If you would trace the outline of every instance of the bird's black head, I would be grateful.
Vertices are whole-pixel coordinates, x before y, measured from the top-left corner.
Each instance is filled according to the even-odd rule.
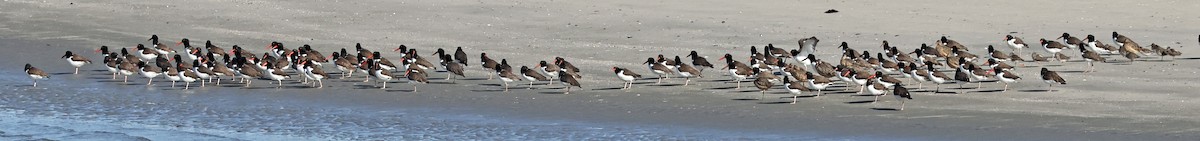
[[[1119,36],[1118,32],[1114,32],[1116,31],[1112,32],[1112,36],[1113,38],[1117,38]]]
[[[64,56],[60,57],[62,58],[66,58],[71,57],[74,55],[73,52],[70,51],[66,51]]]
[[[159,39],[157,35],[152,35],[152,37],[148,39],[148,41],[152,41],[152,43],[156,44],[158,43],[158,39]]]
[[[27,65],[26,63],[24,69],[25,67],[25,71],[26,70],[32,69],[34,67],[32,65],[27,63]]]
[[[1041,68],[1040,72],[1043,73],[1050,72],[1048,71],[1051,71],[1046,68]]]
[[[946,36],[940,36],[942,37],[938,40],[941,41],[943,43],[949,42],[948,41],[948,40]]]
[[[1011,35],[1006,35],[1005,40],[1004,38],[1005,41],[1014,39],[1015,38]]]
[[[363,50],[361,43],[356,43],[355,47],[357,48],[355,49],[360,51]]]
[[[1095,36],[1090,34],[1086,36],[1085,39],[1086,42],[1091,42],[1095,41]]]
[[[694,51],[690,51],[690,53],[685,57],[691,57],[696,56],[694,57],[699,57],[698,54],[698,52]]]
[[[652,64],[656,62],[654,58],[648,58],[647,61],[646,61],[642,64]]]
[[[846,42],[841,42],[839,46],[838,46],[839,48],[844,50],[849,48],[848,45],[848,43]]]
[[[1068,33],[1064,33],[1058,38],[1065,38],[1063,39],[1068,38],[1070,37],[1070,34]]]

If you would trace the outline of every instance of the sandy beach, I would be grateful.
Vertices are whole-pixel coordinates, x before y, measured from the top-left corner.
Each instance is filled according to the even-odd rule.
[[[928,1],[648,1],[626,0],[604,1],[396,1],[374,0],[350,1],[261,1],[257,0],[129,1],[5,0],[0,3],[0,62],[1,70],[0,115],[0,139],[26,140],[39,139],[126,139],[109,136],[111,132],[144,139],[165,140],[184,138],[199,140],[755,140],[1194,140],[1200,137],[1200,98],[1193,90],[1200,88],[1199,25],[1200,1]],[[1007,35],[1017,36],[1034,46],[1023,50],[1026,60],[1030,52],[1048,54],[1035,44],[1039,38],[1052,39],[1066,32],[1076,36],[1096,35],[1104,44],[1112,44],[1109,34],[1115,30],[1146,46],[1152,43],[1184,52],[1179,58],[1146,56],[1131,64],[1120,55],[1106,56],[1110,62],[1096,63],[1097,72],[1082,73],[1088,64],[1079,59],[1079,50],[1063,51],[1075,61],[1023,62],[1014,72],[1025,78],[1001,93],[1002,83],[985,83],[965,94],[932,93],[933,83],[924,82],[924,89],[917,89],[904,111],[893,111],[900,103],[890,96],[872,104],[873,97],[840,90],[849,89],[840,84],[819,98],[801,97],[798,104],[790,104],[792,95],[779,88],[768,91],[766,100],[752,100],[760,94],[752,85],[735,90],[727,75],[713,68],[683,87],[683,79],[673,78],[656,85],[654,79],[637,80],[633,89],[624,90],[610,67],[625,67],[647,76],[653,75],[641,62],[654,55],[683,56],[694,49],[719,67],[725,63],[715,60],[727,52],[744,61],[751,47],[771,44],[789,50],[798,48],[797,39],[819,37],[817,56],[834,64],[840,52],[835,46],[841,41],[860,51],[881,52],[880,43],[885,40],[907,52],[946,36],[966,45],[973,54],[985,55],[989,45],[1011,52],[1002,39]],[[449,84],[442,72],[431,73],[433,84],[421,85],[415,94],[404,80],[392,82],[386,90],[375,88],[358,73],[353,79],[327,79],[325,88],[309,88],[291,79],[280,89],[260,79],[250,88],[242,88],[240,83],[186,90],[171,87],[168,80],[147,88],[144,77],[131,77],[131,84],[112,80],[100,62],[83,67],[80,74],[70,74],[72,67],[58,57],[65,51],[79,52],[98,62],[102,55],[90,52],[103,45],[117,48],[145,44],[152,33],[172,44],[185,37],[200,46],[206,40],[223,47],[239,45],[259,55],[272,40],[293,48],[306,44],[326,54],[361,42],[368,49],[383,52],[383,57],[398,58],[391,49],[403,44],[426,55],[439,48],[463,47],[472,60],[464,79]],[[485,52],[494,59],[507,59],[514,67],[531,66],[560,56],[580,67],[582,88],[562,95],[562,85],[546,86],[544,81],[527,90],[528,81],[515,82],[513,90],[503,93],[500,80],[485,80],[490,73],[479,68],[478,55]],[[1057,71],[1069,82],[1048,93],[1037,72],[1042,66]],[[18,67],[28,62],[54,75],[33,89],[29,79]],[[69,126],[58,120],[105,126]],[[943,84],[942,90],[958,91],[958,84]],[[58,127],[30,131],[30,125]],[[337,72],[330,64],[324,70]],[[822,13],[835,8],[839,13]]]

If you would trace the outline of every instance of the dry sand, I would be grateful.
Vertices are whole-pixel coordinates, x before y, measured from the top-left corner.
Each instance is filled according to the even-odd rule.
[[[559,90],[537,85],[535,90],[498,91],[498,80],[468,80],[455,84],[422,85],[420,93],[409,93],[407,84],[397,83],[392,90],[358,89],[370,84],[333,81],[324,89],[245,90],[232,92],[290,94],[273,98],[355,107],[454,107],[497,117],[633,124],[691,128],[774,135],[812,134],[837,138],[865,137],[922,140],[1187,140],[1200,138],[1200,95],[1190,91],[1200,86],[1200,64],[1194,56],[1198,51],[1195,43],[1200,2],[1192,1],[848,1],[770,1],[748,2],[724,1],[396,1],[371,0],[355,1],[121,1],[7,0],[0,4],[0,38],[46,42],[47,46],[5,46],[21,52],[6,51],[4,66],[15,66],[4,74],[16,75],[16,66],[33,62],[52,72],[68,72],[69,67],[56,58],[63,50],[86,51],[102,45],[125,47],[141,43],[152,33],[172,42],[189,37],[197,45],[208,39],[221,46],[240,45],[259,53],[270,41],[280,41],[291,47],[309,43],[321,51],[328,52],[362,42],[368,49],[384,51],[403,44],[429,54],[437,48],[464,47],[475,63],[480,52],[487,52],[492,58],[507,59],[515,66],[533,66],[538,61],[562,56],[583,69],[583,90],[560,96]],[[1001,40],[1008,33],[1033,43],[1040,38],[1052,39],[1065,31],[1081,37],[1092,33],[1108,44],[1111,31],[1117,31],[1145,45],[1155,43],[1180,49],[1185,55],[1173,61],[1157,61],[1156,55],[1127,66],[1119,56],[1108,56],[1117,63],[1097,63],[1098,73],[1081,74],[1085,62],[1041,63],[1062,73],[1070,84],[1056,86],[1057,92],[1042,92],[1045,86],[1037,77],[1038,63],[1016,70],[1025,78],[1006,93],[992,92],[1004,85],[989,83],[969,94],[947,94],[917,93],[904,111],[876,110],[896,107],[899,103],[890,98],[878,103],[860,103],[873,98],[840,92],[817,98],[802,98],[799,105],[779,104],[792,96],[781,89],[772,90],[767,101],[741,100],[758,96],[753,87],[731,90],[722,73],[710,70],[693,86],[653,86],[643,79],[631,90],[616,90],[621,84],[607,69],[615,65],[650,74],[639,61],[656,54],[682,56],[694,49],[719,66],[716,58],[727,52],[741,58],[749,55],[747,47],[771,44],[793,50],[799,38],[815,36],[821,39],[819,57],[832,61],[836,43],[846,41],[855,49],[877,52],[883,39],[907,52],[944,35],[970,46],[974,54],[984,54],[988,44],[1007,49]],[[58,77],[47,83],[93,82],[84,78]],[[468,77],[479,78],[486,74],[473,64],[468,67]],[[202,94],[215,89],[235,89],[211,87],[194,91]],[[842,11],[835,14],[821,13],[829,8]],[[1078,60],[1078,51],[1064,51]],[[683,79],[669,79],[670,84],[681,84]],[[103,69],[98,65],[89,65],[88,70]],[[1024,52],[1043,52],[1035,47]],[[430,75],[441,79],[442,72]],[[99,55],[87,54],[98,61]],[[72,42],[64,45],[52,41]],[[254,83],[263,88],[267,83]]]

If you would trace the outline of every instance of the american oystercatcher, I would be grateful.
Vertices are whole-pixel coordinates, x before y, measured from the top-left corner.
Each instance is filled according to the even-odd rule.
[[[1055,84],[1067,84],[1067,83],[1063,78],[1059,76],[1057,72],[1048,70],[1047,68],[1042,68],[1041,71],[1042,80],[1046,83],[1048,84],[1049,89],[1048,91],[1054,91],[1052,87],[1054,83]]]
[[[160,42],[159,43],[159,39],[157,35],[152,35],[152,37],[147,41],[151,41],[152,46],[153,44],[154,50],[158,53],[156,54],[165,55],[171,54],[176,52],[171,48]]]
[[[932,64],[928,63],[925,66],[927,67],[926,71],[930,73],[925,77],[936,84],[934,93],[935,92],[940,92],[940,85],[949,81],[953,81],[955,79],[950,77],[949,77],[943,73],[934,69]]]
[[[818,93],[813,97],[818,97],[822,95],[822,91],[834,82],[832,81],[826,77],[822,76],[813,75],[810,71],[805,73],[808,79],[806,84],[805,82],[805,86],[810,89],[814,89],[818,91]]]
[[[139,73],[143,76],[149,78],[147,85],[148,86],[152,85],[153,79],[153,78],[159,76],[163,71],[159,67],[151,65],[148,65],[144,62],[139,62],[138,67]]]
[[[469,66],[468,56],[463,50],[462,47],[457,47],[455,52],[453,56],[454,60],[456,60],[463,66]]]
[[[654,58],[648,58],[646,62],[642,63],[647,65],[651,72],[658,75],[658,80],[655,84],[660,84],[664,78],[664,75],[666,75],[666,78],[669,78],[670,74],[674,71],[664,65],[656,62]]]
[[[412,92],[417,92],[417,88],[416,85],[419,84],[424,84],[428,83],[427,77],[428,74],[422,70],[418,68],[412,67],[414,68],[410,68],[406,71],[404,76],[409,80],[408,82],[412,84],[413,88]]]
[[[1070,36],[1070,34],[1066,33],[1064,33],[1059,37],[1055,39],[1061,39],[1062,43],[1066,45],[1068,49],[1069,48],[1075,48],[1080,47],[1079,45],[1084,43],[1083,41],[1076,37]]]
[[[1085,37],[1084,41],[1086,48],[1098,53],[1111,54],[1117,54],[1118,52],[1116,48],[1117,47],[1110,46],[1102,43],[1095,39],[1095,36],[1090,34]]]
[[[758,75],[758,76],[753,82],[756,87],[760,90],[761,94],[760,98],[757,100],[763,100],[764,97],[765,99],[765,92],[771,88],[774,84],[770,80],[774,78],[769,78],[768,75]],[[769,72],[760,72],[756,70],[755,69],[755,73],[771,73]]]
[[[783,84],[785,89],[789,91],[789,93],[793,94],[793,100],[791,104],[795,104],[798,100],[798,96],[802,94],[803,91],[810,91],[808,87],[807,88],[803,82],[792,83],[795,81],[790,81],[790,78],[785,77],[784,79],[783,77]],[[796,79],[799,81],[803,81],[805,79]]]
[[[224,49],[215,45],[212,44],[211,41],[206,41],[205,46],[209,53],[214,53],[215,55],[224,56],[228,56]]]
[[[1094,63],[1095,61],[1106,62],[1106,59],[1098,54],[1097,52],[1091,51],[1088,50],[1084,48],[1080,48],[1082,58],[1087,61],[1089,66],[1085,72],[1094,72]]]
[[[177,82],[182,80],[181,71],[178,69],[179,67],[172,66],[168,64],[169,65],[165,66],[159,67],[165,69],[164,73],[166,78],[170,81],[171,81],[171,87],[173,88],[175,87]],[[178,66],[180,65],[175,65]]]
[[[1009,47],[1016,51],[1017,52],[1013,54],[1016,54],[1021,53],[1021,50],[1025,48],[1027,48],[1027,44],[1021,39],[1017,37],[1015,37],[1011,35],[1006,35],[1005,39],[1004,39],[1006,43],[1007,43]]]
[[[529,87],[526,89],[533,89],[533,86],[535,82],[540,81],[547,81],[551,80],[549,79],[537,71],[529,68],[530,67],[525,66],[521,66],[520,76],[526,80],[530,81]]]
[[[78,54],[74,54],[74,53],[70,51],[66,51],[65,55],[60,58],[62,58],[66,59],[70,65],[71,65],[76,68],[75,69],[74,74],[78,74],[79,71],[78,71],[80,67],[86,64],[90,64],[91,62],[90,60],[83,56]]]
[[[703,71],[704,67],[712,68],[714,67],[711,63],[707,61],[706,57],[700,56],[699,57],[698,52],[694,51],[692,51],[685,57],[690,57],[691,61],[692,59],[692,64],[698,68],[702,71]]]
[[[677,62],[676,67],[676,71],[681,77],[685,78],[685,81],[684,86],[688,85],[691,77],[703,78],[701,71],[694,67],[685,63],[681,62],[681,60],[679,56],[675,56],[675,62]]]
[[[1001,82],[1005,84],[1004,89],[1003,87],[1002,92],[1006,92],[1008,90],[1008,86],[1010,83],[1014,83],[1018,82],[1021,78],[1015,74],[1003,69],[999,68],[993,68],[992,71],[995,75],[995,76],[999,81],[997,82]]]
[[[461,77],[465,77],[464,72],[464,65],[460,59],[458,62],[454,62],[450,61],[442,62],[444,67],[444,69],[448,71],[448,74],[446,80],[450,80],[456,75]],[[451,55],[443,55],[442,59],[446,60],[450,60],[452,58]],[[451,81],[453,82],[457,80],[457,79],[453,80]]]
[[[886,95],[886,93],[888,89],[887,87],[880,83],[882,81],[870,81],[865,85],[869,86],[866,88],[868,93],[874,96],[874,100],[871,102],[877,102],[879,98],[880,97]]]
[[[182,65],[177,64],[176,69],[180,71],[181,75],[180,76],[181,81],[185,82],[185,90],[190,88],[190,83],[194,82],[200,78],[196,71],[194,71]]]
[[[732,55],[726,53],[725,57],[720,58],[719,60],[725,60],[727,64],[726,67],[727,71],[737,84],[737,87],[734,89],[740,89],[740,83],[747,78],[753,75],[752,69],[748,66],[732,59]],[[730,58],[727,61],[726,58]]]
[[[481,54],[481,59],[480,59],[482,63],[481,66],[483,66],[484,71],[485,70],[489,70],[493,72],[495,72],[499,69],[497,67],[499,64],[494,60],[493,60],[489,57],[488,57],[486,52],[482,53]],[[493,75],[487,75],[489,76],[488,80],[490,80],[495,76]]]
[[[34,67],[30,64],[26,63],[25,66],[24,70],[33,81],[32,87],[37,87],[37,81],[40,80],[46,80],[50,78],[50,75],[42,70],[38,68]]]
[[[1040,39],[1040,42],[1044,49],[1048,52],[1052,54],[1056,54],[1060,52],[1065,48],[1067,48],[1069,47],[1061,43],[1054,41],[1044,40],[1046,39]]]
[[[898,111],[902,111],[904,108],[905,103],[906,99],[909,100],[913,99],[912,98],[907,88],[906,88],[901,85],[898,85],[893,88],[893,95],[896,96],[899,101],[901,101],[901,105]]]
[[[381,88],[379,89],[386,89],[387,83],[394,78],[393,74],[389,71],[385,70],[382,65],[378,62],[374,60],[371,60],[368,65],[370,67],[368,68],[370,76],[371,76],[377,80],[374,84],[376,85],[380,83],[383,83]],[[408,75],[412,70],[410,70],[406,69],[406,73],[404,74]],[[417,72],[424,72],[422,71],[418,69]]]
[[[323,79],[328,78],[328,74],[321,69],[322,68],[313,64],[315,63],[307,62],[301,62],[302,66],[301,69],[305,75],[305,76],[317,82],[313,83],[314,86],[309,86],[311,87],[323,88]]]
[[[564,94],[569,94],[570,90],[570,87],[574,86],[577,87],[582,88],[579,82],[570,73],[574,73],[572,72],[563,72],[558,74],[560,79],[559,80],[566,88]]]
[[[521,78],[512,72],[512,68],[508,64],[506,60],[507,59],[502,59],[500,65],[499,65],[496,73],[497,75],[503,83],[504,87],[504,91],[507,92],[509,88],[509,82],[518,81],[521,79]]]
[[[1009,61],[1011,56],[1001,51],[995,50],[993,46],[991,45],[989,45],[987,49],[988,51],[989,57],[998,61]]]
[[[641,78],[641,75],[638,74],[628,70],[624,68],[617,67],[613,67],[612,69],[618,78],[624,81],[621,89],[627,89],[631,88],[633,83],[636,79]]]

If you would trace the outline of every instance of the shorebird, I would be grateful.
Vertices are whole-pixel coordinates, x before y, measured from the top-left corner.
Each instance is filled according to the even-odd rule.
[[[212,66],[211,62],[207,62],[202,65],[196,65],[189,69],[192,71],[196,74],[197,79],[201,80],[200,81],[201,87],[205,87],[205,82],[206,78],[210,83],[212,79],[213,78],[218,77],[217,72],[213,71],[211,67]],[[193,60],[193,64],[202,64],[201,60]]]
[[[138,66],[127,59],[118,59],[117,62],[119,71],[118,72],[122,75],[124,76],[123,82],[126,83],[128,82],[128,77],[138,71]]]
[[[954,40],[949,39],[944,36],[942,36],[938,41],[939,45],[940,45],[952,48],[953,49],[960,49],[965,51],[969,51],[969,49],[964,45]]]
[[[38,68],[34,67],[30,64],[26,63],[25,66],[24,70],[29,76],[33,81],[32,87],[37,87],[37,81],[40,80],[46,80],[50,78],[50,75],[42,70]]]
[[[485,71],[489,70],[493,72],[495,72],[498,70],[497,67],[499,64],[494,60],[487,56],[487,55],[486,51],[485,53],[481,53],[481,65]],[[488,80],[489,80],[493,79],[494,75],[487,75],[489,76]]]
[[[697,52],[696,51],[692,51],[685,57],[690,57],[691,61],[692,59],[692,64],[694,65],[702,71],[703,71],[704,67],[713,68],[713,66],[710,62],[709,63],[705,57],[699,56]]]
[[[978,57],[977,55],[969,53],[969,52],[961,50],[956,48],[957,49],[952,49],[953,52],[955,52],[955,56],[956,58],[960,58],[966,61],[959,61],[962,62],[974,62]]]
[[[1025,62],[1026,60],[1022,58],[1017,54],[1013,53],[1015,54],[1011,54],[1009,59],[1011,60],[1009,61],[1018,62]],[[1022,65],[1023,67],[1023,63],[1021,63]]]
[[[647,65],[651,72],[658,75],[658,80],[655,84],[659,84],[663,81],[662,80],[666,78],[669,78],[669,76],[673,71],[669,68],[662,64],[658,63],[653,59],[655,58],[648,58],[646,62],[642,63]],[[668,75],[664,78],[664,76],[663,75]]]
[[[1067,84],[1067,83],[1063,78],[1059,76],[1057,72],[1048,70],[1047,68],[1042,68],[1041,71],[1042,80],[1046,83],[1049,84],[1049,90],[1047,91],[1054,91],[1052,87],[1054,83],[1055,84]]]
[[[555,57],[555,65],[559,66],[562,69],[559,71],[567,72],[568,75],[575,78],[581,78],[581,74],[577,74],[581,71],[575,66],[561,57]]]
[[[992,45],[989,45],[987,49],[988,49],[988,53],[991,59],[994,59],[998,61],[1009,61],[1011,56],[1001,51],[995,50]]]
[[[406,71],[404,76],[409,80],[408,82],[413,84],[413,88],[412,92],[416,92],[417,91],[416,86],[418,84],[424,84],[428,83],[427,77],[427,73],[417,68],[411,68],[411,67]]]
[[[180,67],[170,66],[172,65],[169,65],[165,66],[160,66],[160,68],[165,69],[165,78],[167,78],[170,82],[171,80],[171,87],[173,88],[175,87],[177,82],[182,80],[181,72],[178,68]],[[180,65],[175,65],[178,66]]]
[[[577,87],[582,88],[579,82],[570,73],[575,73],[573,72],[565,71],[563,72],[558,74],[560,79],[559,80],[566,88],[564,94],[569,94],[571,86],[572,87],[573,86]]]
[[[669,70],[673,70],[676,68],[674,68],[677,63],[673,60],[666,58],[661,54],[660,54],[655,57],[653,62],[657,62],[657,64],[658,64],[665,67]]]
[[[877,84],[879,84],[883,85],[888,88],[890,88],[897,84],[901,84],[903,82],[900,80],[895,78],[888,75],[886,75],[882,72],[877,72],[873,75],[868,78],[872,78],[873,81],[877,81]]]
[[[950,77],[949,77],[941,72],[940,72],[933,68],[933,65],[929,63],[926,63],[926,67],[927,67],[926,71],[930,73],[925,77],[936,84],[934,93],[939,92],[940,92],[940,84],[946,83],[947,81],[951,81],[954,79]]]
[[[897,97],[897,99],[901,102],[901,106],[899,110],[898,108],[898,111],[902,111],[904,108],[904,104],[906,100],[906,99],[911,100],[912,98],[907,88],[906,88],[901,85],[898,85],[893,88],[893,95]]]
[[[1164,51],[1161,51],[1159,55],[1160,55],[1160,61],[1162,58],[1162,56],[1172,56],[1172,60],[1176,59],[1174,58],[1181,55],[1183,53],[1181,52],[1176,50],[1171,47],[1167,47]]]
[[[781,48],[777,48],[772,45],[774,44],[767,44],[769,45],[765,46],[764,51],[768,53],[766,54],[775,57],[782,58],[786,58],[791,56],[787,56],[790,54],[787,50]]]
[[[507,92],[509,88],[509,82],[518,81],[521,79],[520,77],[514,74],[513,75],[512,69],[508,64],[506,60],[507,59],[502,59],[500,65],[499,65],[496,73],[497,75],[503,83],[504,87],[504,91]]]
[[[1015,74],[1003,69],[999,68],[993,68],[992,71],[995,75],[995,76],[999,81],[997,82],[1001,82],[1005,84],[1004,89],[1003,87],[1002,92],[1006,92],[1008,89],[1008,85],[1011,83],[1015,83],[1019,81],[1016,81],[1021,79],[1021,78]]]
[[[530,81],[529,87],[526,89],[533,89],[533,86],[535,82],[540,81],[547,81],[551,80],[544,76],[540,73],[526,66],[522,66],[520,72],[521,77],[525,79],[526,80]]]
[[[178,46],[183,45],[186,52],[187,52],[185,57],[186,57],[190,60],[196,60],[203,56],[200,49],[196,47],[191,46],[190,43],[189,39],[185,38],[184,38],[180,41],[174,46]]]
[[[162,73],[162,69],[156,66],[148,65],[144,62],[139,62],[138,67],[139,73],[143,75],[145,77],[149,78],[147,85],[148,87],[152,84],[154,76],[155,77],[156,77]]]
[[[636,79],[641,78],[641,75],[638,74],[628,70],[628,69],[617,67],[613,67],[612,69],[618,78],[624,81],[623,86],[621,89],[629,89],[632,87],[633,83]]]
[[[805,82],[805,86],[810,89],[814,89],[818,90],[818,93],[813,97],[818,97],[823,94],[822,93],[823,90],[833,83],[833,81],[829,80],[827,77],[814,75],[810,72],[804,72],[808,79],[806,84]]]
[[[1116,48],[1115,47],[1104,44],[1095,39],[1095,36],[1090,34],[1085,37],[1084,41],[1086,48],[1087,48],[1095,52],[1109,54],[1116,54],[1118,53]]]
[[[1040,39],[1040,42],[1044,49],[1051,54],[1056,54],[1060,52],[1065,48],[1069,48],[1067,46],[1055,41],[1051,41],[1043,39]]]
[[[860,90],[856,93],[860,94],[865,90],[866,84],[870,79],[870,75],[865,72],[866,71],[857,71],[852,68],[850,68],[843,71],[843,75],[850,80],[849,82],[856,84],[860,86]]]
[[[213,44],[209,41],[206,40],[205,47],[208,51],[210,53],[212,53],[219,56],[228,56],[224,49]]]
[[[919,69],[918,70],[917,65],[913,64],[912,65],[908,65],[908,68],[910,76],[917,82],[919,86],[918,89],[922,88],[923,86],[923,82],[926,81],[930,81],[928,77],[929,75],[929,71],[925,69]]]
[[[761,90],[761,95],[759,99],[757,100],[761,100],[766,97],[765,96],[765,92],[771,88],[774,84],[771,81],[772,78],[766,77],[769,75],[758,75],[758,76],[753,83],[754,83],[757,88]],[[757,70],[754,72],[759,73]],[[771,73],[769,72],[764,72],[767,73]]]
[[[447,80],[451,80],[456,75],[461,77],[465,77],[464,72],[463,72],[465,68],[464,67],[465,63],[464,65],[461,59],[459,62],[446,61],[442,62],[445,70],[449,71],[448,72],[446,79]],[[444,55],[441,57],[445,60],[449,60],[452,58],[451,55]],[[456,79],[453,81],[452,82],[456,81]]]
[[[283,69],[277,66],[273,65],[273,63],[268,61],[264,61],[265,65],[269,67],[265,70],[265,71],[267,78],[278,81],[277,82],[277,88],[282,88],[282,80],[289,79],[290,75],[286,73],[285,73]]]
[[[998,61],[997,60],[993,58],[994,59],[990,59],[986,62],[983,64],[989,66],[989,68],[996,68],[1004,70],[1009,70],[1014,69],[1014,67],[1002,62]]]
[[[887,86],[884,85],[879,82],[883,82],[881,81],[871,81],[866,84],[867,86],[868,84],[867,91],[867,92],[875,97],[875,99],[871,102],[877,102],[879,98],[880,97],[886,95],[887,90],[888,90]]]
[[[1136,61],[1135,59],[1142,57],[1141,56],[1134,52],[1122,51],[1122,55],[1126,58],[1129,59],[1129,64],[1134,64],[1132,63]]]
[[[457,47],[455,52],[453,56],[454,60],[456,60],[463,66],[469,66],[468,56],[463,50],[462,47]]]
[[[1071,36],[1067,33],[1064,33],[1059,37],[1055,39],[1061,39],[1062,43],[1066,45],[1068,49],[1069,48],[1075,48],[1080,47],[1079,45],[1084,43],[1083,41],[1076,37]]]
[[[1017,37],[1015,37],[1011,35],[1006,35],[1005,40],[1004,38],[1005,41],[1009,46],[1011,48],[1017,52],[1013,54],[1018,54],[1020,53],[1022,49],[1027,48],[1027,44],[1021,39]]]
[[[354,63],[359,61],[356,61],[355,57],[346,57],[342,54],[338,52],[333,52],[330,58],[334,58],[334,63],[337,69],[341,72],[341,76],[340,79],[344,79],[348,77],[351,77],[357,67],[358,66]]]
[[[160,42],[159,43],[159,39],[157,35],[152,35],[152,37],[147,41],[151,41],[151,45],[155,46],[154,47],[154,51],[158,52],[157,53],[157,54],[166,55],[177,52],[171,48]]]
[[[159,57],[159,53],[157,51],[151,50],[147,48],[142,44],[139,44],[134,48],[137,56],[141,61],[147,61],[156,60],[157,57]]]
[[[815,36],[807,38],[803,39],[797,41],[799,45],[799,49],[790,53],[794,57],[792,58],[802,62],[804,61],[802,60],[814,59],[816,58],[808,58],[811,54],[815,53],[817,44],[820,41]]]
[[[1035,52],[1031,54],[1031,59],[1035,62],[1048,62],[1049,58],[1048,57],[1044,57],[1039,54]]]
[[[112,74],[112,78],[110,79],[116,79],[117,75],[119,74],[120,70],[119,65],[120,67],[120,62],[121,58],[119,57],[117,53],[110,53],[107,55],[105,55],[103,62],[106,66],[106,67]]]
[[[75,68],[74,74],[78,74],[79,71],[78,71],[80,67],[86,64],[90,64],[91,62],[90,60],[83,56],[78,54],[74,54],[74,53],[70,51],[66,51],[65,55],[60,58],[62,58],[66,59],[70,65],[74,66]]]
[[[681,77],[685,78],[685,81],[684,86],[688,85],[691,77],[703,78],[701,71],[692,66],[682,62],[679,56],[675,56],[675,62],[677,62],[676,67],[675,65],[676,70],[676,74],[677,72]]]
[[[399,52],[400,54],[400,58],[408,57],[406,56],[409,54],[409,50],[407,46],[405,45],[400,45],[395,49],[393,49],[393,52]],[[364,50],[356,46],[356,48],[358,48],[360,52]]]
[[[1097,53],[1083,48],[1080,48],[1082,58],[1087,61],[1089,66],[1085,72],[1094,72],[1094,61],[1106,62],[1106,59],[1101,56]]]
[[[883,58],[883,54],[879,53],[877,53],[877,57],[871,59],[877,60],[881,63],[874,68],[876,69],[883,72],[888,73],[897,73],[901,68],[898,64],[898,63]],[[899,72],[902,73],[904,72]]]
[[[374,84],[383,83],[383,86],[379,89],[386,89],[386,86],[388,82],[394,78],[395,78],[391,72],[383,69],[381,64],[376,61],[372,60],[369,64],[370,67],[368,68],[370,73],[369,73],[371,77],[375,78],[377,80]],[[411,71],[412,67],[408,67],[405,71]],[[406,72],[407,76],[408,72]]]
[[[177,63],[176,69],[180,71],[182,74],[181,73],[180,78],[184,83],[185,81],[185,90],[190,88],[190,83],[194,82],[199,79],[200,79],[199,75],[194,71],[193,71],[182,65],[178,64]]]
[[[804,82],[797,83],[793,83],[789,78],[785,77],[783,81],[784,88],[790,92],[793,96],[793,102],[790,104],[795,104],[798,100],[798,96],[802,94],[803,91],[810,91],[809,88],[802,84]],[[804,79],[796,79],[801,81]]]
[[[1134,42],[1129,38],[1123,35],[1121,35],[1114,31],[1113,33],[1112,31],[1112,38],[1114,42],[1117,46],[1125,46],[1126,43]]]
[[[562,70],[557,65],[550,63],[546,61],[540,61],[537,66],[539,71],[545,74],[545,75],[553,80],[557,79],[558,73]],[[550,83],[548,85],[552,85],[555,83]]]
[[[960,86],[960,88],[959,86],[960,92],[958,93],[962,94],[965,93],[965,89],[963,86],[963,84],[971,82],[970,80],[971,78],[970,73],[965,70],[961,67],[957,68],[956,69],[954,79]]]
[[[753,75],[752,69],[748,66],[732,59],[732,55],[728,54],[724,54],[726,55],[718,60],[725,60],[727,64],[726,67],[727,71],[737,84],[737,87],[734,89],[740,89],[740,82]],[[728,58],[728,60],[725,59]]]
[[[309,86],[311,87],[323,88],[323,79],[328,78],[328,74],[322,70],[320,66],[315,66],[314,63],[308,62],[302,62],[303,67],[301,67],[304,73],[308,78],[313,80],[317,82],[313,83],[313,85],[318,85],[316,86]]]
[[[233,68],[237,68],[237,74],[238,72],[243,79],[241,80],[246,81],[244,87],[250,87],[254,79],[257,79],[263,77],[262,70],[258,69],[254,64],[250,64],[245,58],[239,57],[234,59],[236,63],[231,63],[238,67],[230,67]]]

